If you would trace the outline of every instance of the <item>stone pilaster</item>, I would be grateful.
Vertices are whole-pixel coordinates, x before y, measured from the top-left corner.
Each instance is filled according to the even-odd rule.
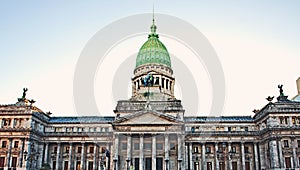
[[[281,140],[278,140],[278,148],[279,156],[280,164],[280,168],[284,168],[285,167],[284,162],[285,162],[284,159],[282,149],[282,145]]]
[[[299,167],[298,164],[297,153],[296,153],[297,139],[296,141],[294,137],[291,142],[293,143],[291,143],[292,145],[293,158],[294,168],[298,168]]]
[[[29,155],[30,157],[31,151],[31,141],[28,140],[27,143],[27,158],[25,159],[28,159]],[[29,169],[30,165],[30,161],[26,161],[26,169]]]
[[[271,168],[279,168],[279,161],[278,156],[277,143],[276,139],[272,139],[269,143],[270,149],[270,159],[271,163],[270,161]]]
[[[25,142],[24,144],[25,140],[23,137],[21,140],[21,148],[19,162],[19,167],[22,168],[23,166],[23,159],[24,155],[23,157],[24,152],[24,148]]]
[[[11,155],[12,145],[12,138],[9,138],[9,145],[8,149],[7,158],[8,167],[11,167],[12,163]]]

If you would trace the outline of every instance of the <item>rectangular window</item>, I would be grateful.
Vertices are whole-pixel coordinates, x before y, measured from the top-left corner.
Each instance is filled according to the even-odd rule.
[[[211,153],[211,147],[207,146],[209,147],[206,147],[206,153]]]
[[[140,147],[139,143],[134,143],[134,150],[139,150]]]
[[[287,147],[285,148],[289,147],[289,141],[288,140],[284,140],[284,147]]]
[[[175,143],[170,143],[170,150],[175,150],[176,148],[175,147]]]
[[[55,170],[56,170],[56,161],[53,161],[52,164],[52,169]]]
[[[161,143],[157,143],[156,148],[158,150],[163,150],[163,144]]]
[[[219,153],[223,153],[223,147],[218,147],[218,151]]]
[[[6,148],[7,144],[7,141],[2,141],[2,148]]]
[[[198,147],[194,147],[194,153],[198,153],[199,152]]]
[[[232,146],[232,153],[236,153],[236,146]]]
[[[93,153],[94,149],[94,147],[89,147],[89,153]]]
[[[246,146],[245,149],[245,153],[249,153],[249,147]]]
[[[66,146],[65,151],[66,153],[70,153],[69,152],[70,147],[68,146]]]
[[[151,150],[152,144],[150,143],[145,143],[144,145],[144,149],[149,150]]]
[[[230,132],[231,131],[231,127],[228,127],[228,131]]]
[[[300,140],[297,140],[297,143],[299,149],[300,147]]]
[[[82,151],[82,147],[78,147],[77,153],[81,153]]]
[[[68,170],[68,161],[64,161],[64,170]]]
[[[57,147],[55,145],[54,149],[54,153],[57,153]]]
[[[19,141],[15,141],[14,144],[14,148],[18,148],[19,146]]]
[[[293,117],[292,120],[292,124],[296,124],[295,117]]]
[[[12,160],[12,167],[15,168],[17,167],[17,158],[19,157],[13,157]]]
[[[245,127],[245,131],[248,131],[249,130],[248,127]]]
[[[123,142],[122,145],[122,150],[126,150],[127,148],[127,143]]]

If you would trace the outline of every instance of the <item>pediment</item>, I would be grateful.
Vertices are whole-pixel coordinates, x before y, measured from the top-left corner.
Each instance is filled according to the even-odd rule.
[[[123,117],[118,120],[117,120],[114,122],[120,125],[164,125],[168,125],[176,123],[176,118],[172,116],[157,112],[153,111],[148,111],[146,112],[139,112],[131,114],[127,116]]]

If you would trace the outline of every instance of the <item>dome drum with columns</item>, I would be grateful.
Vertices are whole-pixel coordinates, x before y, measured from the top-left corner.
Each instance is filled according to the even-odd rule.
[[[153,18],[153,23],[151,27],[151,32],[148,37],[148,40],[143,44],[138,53],[136,60],[136,67],[134,71],[134,76],[132,79],[132,96],[131,100],[146,101],[149,96],[149,100],[162,101],[170,100],[175,99],[174,94],[174,90],[175,80],[173,76],[173,71],[171,67],[171,63],[170,56],[164,44],[159,40],[159,36],[156,33],[156,26]],[[142,79],[148,75],[149,73],[154,77],[153,86],[149,87],[145,87]],[[150,95],[148,96],[144,94]]]

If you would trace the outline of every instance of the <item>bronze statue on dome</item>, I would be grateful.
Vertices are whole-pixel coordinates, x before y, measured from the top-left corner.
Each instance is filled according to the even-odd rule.
[[[29,90],[27,88],[23,88],[23,93],[22,97],[24,100],[26,96],[26,92]]]
[[[282,85],[278,85],[279,90],[280,94],[280,96],[284,96],[283,89],[283,85],[281,84]]]

